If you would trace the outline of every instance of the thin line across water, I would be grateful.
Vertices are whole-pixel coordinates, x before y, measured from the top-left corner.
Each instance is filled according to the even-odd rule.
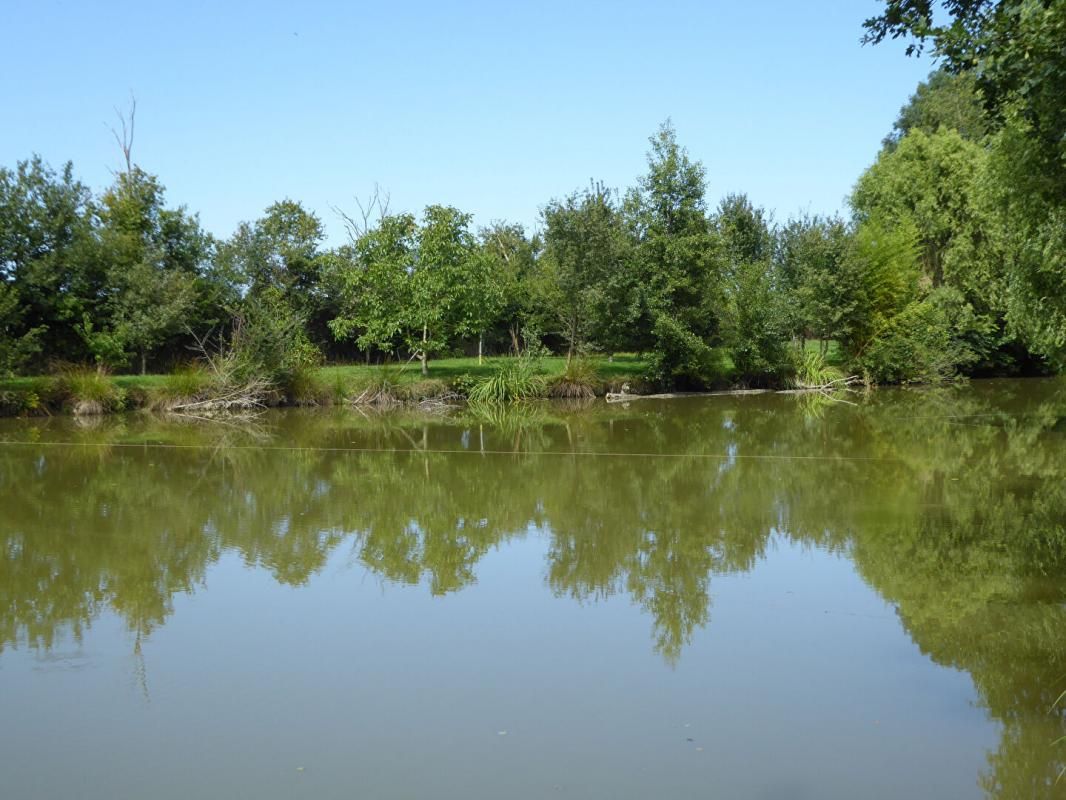
[[[737,459],[756,460],[792,460],[898,462],[898,458],[854,456],[703,453],[663,453],[592,451],[536,451],[448,449],[384,448],[349,447],[319,447],[272,445],[206,445],[145,442],[141,443],[129,442],[113,443],[99,442],[46,442],[0,441],[0,446],[55,447],[86,447],[180,449],[201,450],[255,450],[293,452],[338,452],[392,454],[504,455],[643,458],[681,458],[731,460]]]

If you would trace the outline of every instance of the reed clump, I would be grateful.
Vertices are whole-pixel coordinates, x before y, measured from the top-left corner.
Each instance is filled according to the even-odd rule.
[[[468,392],[469,402],[478,404],[514,402],[535,399],[545,396],[548,388],[548,383],[541,371],[539,363],[536,359],[523,356],[505,359],[496,368],[492,374],[476,382]]]
[[[548,383],[547,394],[550,398],[569,399],[593,398],[598,393],[602,393],[603,384],[595,364],[587,359],[583,358],[573,358],[567,364],[563,373],[552,378]]]

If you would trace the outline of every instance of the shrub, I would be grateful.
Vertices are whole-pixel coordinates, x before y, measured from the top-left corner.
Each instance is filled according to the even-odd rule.
[[[42,401],[40,392],[35,388],[23,389],[0,390],[0,416],[17,416],[25,414],[49,413]]]
[[[656,347],[650,358],[647,376],[649,381],[664,387],[704,387],[712,385],[722,378],[721,363],[714,348],[675,317],[661,313],[656,319],[653,330]]]
[[[278,290],[271,288],[249,298],[235,318],[231,335],[222,352],[230,362],[228,370],[237,381],[256,379],[268,382],[275,388],[288,393],[299,382],[303,381],[306,387],[308,379],[306,373],[321,365],[322,357],[320,352],[309,339],[306,332],[306,319],[292,307]]]
[[[969,304],[962,301],[954,289],[938,289],[922,300],[913,302],[896,315],[872,340],[860,357],[859,364],[874,381],[890,383],[931,383],[955,378],[959,370],[973,364],[984,355],[973,346],[985,333],[988,322],[976,316]]]

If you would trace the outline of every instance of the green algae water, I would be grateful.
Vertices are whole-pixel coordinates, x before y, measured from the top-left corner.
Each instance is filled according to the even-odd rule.
[[[791,395],[728,396],[575,408],[553,405],[441,415],[286,412],[247,421],[150,418],[0,420],[0,796],[7,798],[747,798],[1065,798],[1066,712],[1056,701],[1066,685],[1066,382],[984,381],[942,390],[885,390],[844,403]]]

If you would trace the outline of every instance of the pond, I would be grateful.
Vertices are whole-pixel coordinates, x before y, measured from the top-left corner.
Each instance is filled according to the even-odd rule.
[[[0,795],[11,798],[760,798],[1065,798],[1066,714],[1056,700],[1066,688],[1066,387],[1062,380],[981,381],[937,390],[882,390],[846,403],[792,395],[722,396],[575,408],[552,405],[438,415],[289,411],[248,421],[128,418],[0,420]]]

